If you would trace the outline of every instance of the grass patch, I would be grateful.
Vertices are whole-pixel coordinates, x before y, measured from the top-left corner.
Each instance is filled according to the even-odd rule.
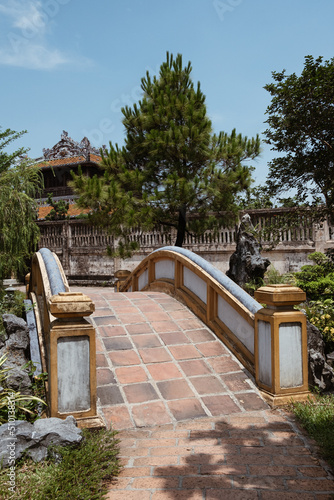
[[[120,473],[121,467],[118,457],[119,449],[115,431],[102,430],[93,431],[83,430],[84,439],[80,446],[73,448],[66,447],[53,449],[53,453],[56,458],[50,458],[44,462],[35,463],[30,459],[23,459],[16,464],[15,490],[14,496],[8,489],[8,469],[0,470],[0,499],[41,500],[102,500],[107,492],[107,484]],[[61,456],[61,462],[58,461]]]
[[[303,402],[292,402],[290,408],[311,437],[316,441],[320,448],[323,457],[332,467],[334,470],[334,394],[328,395],[316,395],[314,401],[310,400]]]

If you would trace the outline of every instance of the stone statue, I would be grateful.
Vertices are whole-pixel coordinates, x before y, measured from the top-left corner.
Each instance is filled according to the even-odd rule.
[[[229,265],[229,269],[226,274],[230,278],[242,287],[245,283],[262,278],[265,272],[270,263],[269,259],[262,257],[260,253],[261,249],[261,246],[256,236],[256,232],[249,215],[247,213],[242,217],[240,226],[237,233],[236,250],[230,258]]]

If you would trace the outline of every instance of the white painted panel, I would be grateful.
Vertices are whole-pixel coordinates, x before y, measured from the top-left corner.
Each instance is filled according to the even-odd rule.
[[[271,387],[272,383],[272,361],[271,354],[272,350],[271,341],[271,327],[270,323],[262,320],[258,322],[258,337],[259,369],[259,380],[263,383],[270,387]]]
[[[58,382],[58,406],[59,412],[63,413],[90,410],[90,374],[89,351],[89,336],[78,336],[72,337],[59,338],[57,344],[57,360]]]
[[[218,317],[247,348],[254,355],[254,328],[226,301],[220,296],[218,296]]]
[[[203,301],[206,305],[207,301],[207,285],[205,281],[204,281],[198,276],[186,267],[183,267],[183,281],[184,285]]]
[[[148,285],[148,269],[147,269],[139,276],[138,281],[138,289],[139,291],[143,289],[144,287]]]
[[[280,369],[280,384],[281,388],[300,387],[303,383],[302,360],[302,334],[301,323],[284,323],[279,325],[279,347]]]
[[[175,276],[175,262],[171,260],[160,260],[155,263],[155,277],[156,279],[160,279],[165,278],[174,280]]]

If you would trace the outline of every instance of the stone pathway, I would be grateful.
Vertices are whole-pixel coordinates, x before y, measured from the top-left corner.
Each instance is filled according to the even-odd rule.
[[[305,500],[334,498],[334,482],[324,463],[318,460],[313,447],[293,422],[281,410],[272,411],[261,398],[249,374],[231,353],[198,318],[179,302],[165,294],[150,292],[117,294],[108,288],[79,288],[95,301],[96,311],[92,317],[97,333],[97,375],[99,410],[107,425],[120,431],[122,461],[124,468],[119,477],[110,488],[108,500],[212,499],[253,499],[272,500],[301,498]]]

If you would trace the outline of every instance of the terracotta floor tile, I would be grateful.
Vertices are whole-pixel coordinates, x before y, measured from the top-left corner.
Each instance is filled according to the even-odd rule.
[[[140,366],[130,366],[128,367],[124,367],[116,368],[115,371],[116,375],[118,379],[120,384],[126,384],[142,382],[147,380],[147,376],[145,370]]]
[[[211,341],[216,340],[216,336],[211,332],[206,329],[203,328],[191,331],[187,331],[186,333],[190,340],[194,342],[194,343]]]
[[[96,325],[98,326],[111,325],[119,325],[120,323],[116,317],[114,316],[103,316],[101,317],[93,316],[93,320],[94,320]]]
[[[124,327],[117,325],[113,326],[100,326],[99,328],[99,332],[102,338],[103,337],[112,337],[117,336],[126,335],[126,332]]]
[[[145,322],[145,319],[143,315],[139,313],[135,314],[118,314],[118,316],[117,316],[120,322],[124,325],[134,324],[139,323]]]
[[[178,319],[177,323],[179,327],[186,331],[191,330],[201,329],[203,327],[203,323],[198,319],[193,317],[193,318]]]
[[[146,311],[143,313],[147,319],[148,321],[153,322],[170,321],[170,316],[165,312],[161,310],[159,311]]]
[[[237,372],[239,373],[224,374],[220,375],[221,379],[231,391],[236,391],[234,392],[249,390],[251,387],[247,380],[249,380],[247,376],[242,372]]]
[[[175,419],[177,420],[181,420],[197,418],[205,417],[206,414],[200,403],[197,399],[183,399],[181,400],[169,401],[167,404]]]
[[[254,392],[250,392],[252,393],[241,393],[235,394],[235,396],[238,400],[243,408],[247,411],[251,411],[258,410],[267,409],[268,407],[267,403],[264,402],[259,395]]]
[[[117,406],[112,406],[103,408],[102,411],[103,414],[107,423],[108,428],[117,429],[115,430],[127,429],[133,427],[133,423],[131,419],[130,413],[125,405],[119,405]]]
[[[213,416],[223,415],[227,415],[233,413],[240,412],[240,409],[233,401],[228,395],[216,395],[212,396],[206,396],[202,397],[202,400]]]
[[[108,352],[109,351],[128,350],[133,349],[133,346],[131,342],[128,338],[124,337],[113,337],[109,338],[103,338],[103,341],[105,346]]]
[[[159,347],[162,345],[160,341],[158,336],[153,334],[142,334],[138,335],[133,335],[131,336],[132,340],[138,349],[139,348],[148,348]]]
[[[179,331],[177,332],[172,332],[164,333],[160,334],[160,337],[165,344],[168,345],[179,344],[183,344],[190,343],[190,341],[186,335],[183,332]]]
[[[119,351],[111,352],[108,354],[111,361],[112,361],[113,365],[118,366],[137,365],[141,363],[140,359],[134,350],[128,350],[126,351]]]
[[[204,360],[197,359],[195,360],[181,361],[179,364],[182,370],[185,372],[186,376],[194,376],[199,375],[210,374],[211,372],[210,368],[207,365]]]
[[[99,353],[103,353],[104,351],[104,347],[102,342],[100,338],[96,337],[96,352]]]
[[[190,398],[195,397],[195,395],[185,380],[170,380],[166,381],[162,381],[157,383],[158,388],[162,395],[164,399],[168,400],[179,399]]]
[[[171,360],[171,358],[169,354],[166,350],[166,349],[162,347],[160,348],[159,347],[155,348],[139,349],[139,353],[144,363],[158,363]]]
[[[181,378],[183,377],[180,371],[174,363],[161,363],[157,364],[147,365],[147,369],[148,369],[152,377],[155,381],[168,380],[168,379]]]
[[[97,397],[101,399],[100,400],[102,406],[109,406],[113,404],[119,404],[124,403],[124,401],[119,388],[115,385],[111,385],[109,386],[103,386],[97,387]]]
[[[169,349],[176,360],[181,360],[199,358],[203,356],[199,353],[197,349],[192,345],[188,344],[188,345],[169,346]]]
[[[174,321],[170,320],[168,321],[157,321],[151,322],[151,323],[153,330],[159,333],[174,332],[180,330],[178,326]]]
[[[134,314],[138,314],[139,311],[138,311],[137,307],[133,306],[130,304],[126,304],[118,305],[112,304],[112,309],[113,307],[114,312],[117,316],[122,315],[126,315],[130,314],[130,315]]]
[[[127,332],[131,335],[141,334],[145,334],[152,333],[153,331],[151,327],[148,323],[143,322],[143,323],[127,325],[126,328]]]
[[[197,349],[203,354],[203,356],[209,357],[212,356],[219,356],[224,354],[228,354],[228,353],[227,349],[223,346],[222,342],[217,340],[218,341],[216,341],[201,343],[196,344]]]
[[[207,361],[211,365],[215,372],[220,373],[224,373],[241,371],[241,369],[239,365],[229,356],[222,356],[218,358],[212,358]]]
[[[116,381],[113,374],[111,370],[107,368],[97,368],[97,386],[116,383]]]
[[[151,403],[144,403],[139,405],[133,406],[131,410],[133,418],[135,422],[138,427],[142,427],[154,425],[161,425],[170,423],[172,420],[165,406],[162,402],[153,402]]]
[[[225,388],[217,378],[213,376],[207,375],[209,376],[193,377],[189,379],[195,388],[198,393],[202,395],[207,394],[215,394],[219,393],[226,392]]]
[[[105,354],[99,353],[97,353],[96,356],[96,366],[99,367],[108,367],[108,362],[106,357]]]
[[[130,404],[137,403],[141,403],[147,401],[159,399],[159,397],[154,388],[150,383],[137,383],[139,384],[134,384],[123,386],[123,389],[127,399]]]

